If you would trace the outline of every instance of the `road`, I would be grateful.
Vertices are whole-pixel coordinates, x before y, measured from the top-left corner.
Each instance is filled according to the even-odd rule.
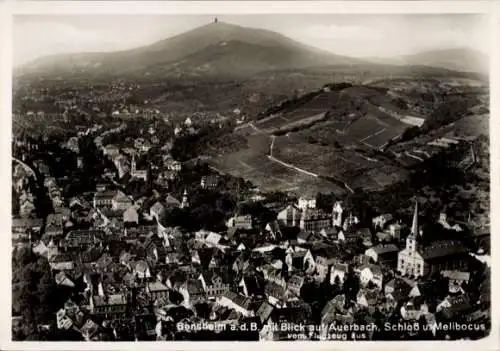
[[[35,171],[28,165],[22,161],[17,158],[12,156],[12,160],[16,162],[22,166],[23,166],[24,169],[33,176],[36,181],[38,182],[38,179]]]

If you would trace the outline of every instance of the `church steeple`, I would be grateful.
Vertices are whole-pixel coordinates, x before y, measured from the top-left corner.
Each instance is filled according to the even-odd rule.
[[[181,208],[185,208],[189,207],[188,196],[187,190],[185,188],[183,195],[181,206]]]
[[[418,218],[418,203],[416,200],[415,205],[415,206],[413,218],[411,231],[411,235],[417,237],[419,233]]]
[[[132,156],[131,169],[131,173],[134,174],[136,170],[136,167],[135,154]]]
[[[415,251],[417,247],[418,243],[417,242],[419,236],[418,215],[418,203],[416,200],[412,224],[411,231],[406,240],[406,248],[410,251]]]

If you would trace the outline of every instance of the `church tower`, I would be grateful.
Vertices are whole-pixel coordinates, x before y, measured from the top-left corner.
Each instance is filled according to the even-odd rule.
[[[181,206],[181,208],[185,208],[189,207],[188,196],[187,190],[184,190]]]
[[[418,215],[418,203],[416,200],[412,224],[411,231],[406,240],[406,247],[409,251],[413,252],[415,251],[417,247],[419,234]]]
[[[132,176],[134,173],[135,175],[136,167],[135,155],[132,156],[131,168],[131,172]]]

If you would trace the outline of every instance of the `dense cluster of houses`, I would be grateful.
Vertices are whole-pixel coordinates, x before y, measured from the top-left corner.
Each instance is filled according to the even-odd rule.
[[[27,237],[34,252],[48,260],[57,284],[78,291],[79,301],[68,299],[54,317],[58,329],[76,331],[86,340],[103,340],[103,335],[116,339],[165,340],[175,338],[180,331],[177,326],[205,322],[228,326],[256,323],[255,338],[277,340],[289,339],[289,335],[273,327],[277,324],[309,323],[323,326],[316,338],[325,337],[330,324],[352,324],[361,312],[367,312],[366,323],[373,321],[375,312],[387,319],[395,315],[405,321],[425,321],[432,328],[442,321],[454,320],[481,321],[485,316],[484,305],[489,303],[489,285],[483,282],[478,299],[472,301],[465,288],[471,278],[469,268],[472,258],[467,247],[457,240],[425,240],[419,224],[419,210],[416,202],[411,226],[395,219],[392,214],[381,214],[364,223],[340,200],[333,203],[330,211],[318,208],[314,198],[300,198],[294,203],[272,203],[276,218],[261,224],[251,214],[227,213],[226,229],[219,232],[201,230],[193,233],[166,224],[166,215],[177,208],[190,208],[189,189],[185,189],[181,198],[157,192],[150,198],[135,198],[122,189],[99,183],[93,193],[65,199],[50,172],[44,179],[44,185],[55,210],[44,219],[25,217],[13,219],[13,234]],[[148,143],[142,139],[134,141],[133,152],[113,145],[100,146],[103,154],[114,162],[119,174],[129,174],[134,178],[148,179],[149,172],[137,169],[135,157],[147,151]],[[304,287],[322,285],[337,293],[314,313],[304,297]],[[162,165],[156,165],[165,179],[175,178],[183,166],[166,153]],[[449,282],[448,295],[439,301],[433,293],[430,277],[440,275]],[[216,189],[221,176],[212,174],[200,176],[199,186],[204,189]],[[447,229],[460,230],[446,225],[446,218],[440,217],[440,224]],[[24,182],[18,180],[16,186],[23,190]],[[346,286],[357,286],[354,293]],[[263,193],[257,202],[266,198]]]

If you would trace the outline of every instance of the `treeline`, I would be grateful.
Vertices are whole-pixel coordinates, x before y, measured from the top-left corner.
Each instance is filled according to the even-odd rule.
[[[201,155],[205,155],[215,151],[220,152],[236,150],[244,147],[247,145],[247,141],[243,136],[233,133],[233,128],[230,124],[219,127],[219,125],[213,124],[208,124],[200,128],[201,129],[196,133],[186,133],[176,138],[174,141],[171,153],[173,158],[182,162],[192,159]]]
[[[352,84],[348,83],[331,83],[323,86],[323,88],[306,94],[296,98],[289,99],[258,114],[258,119],[261,119],[273,114],[280,112],[284,110],[295,109],[303,105],[317,96],[322,93],[324,89],[328,89],[331,91],[342,90],[349,87],[352,87]]]

